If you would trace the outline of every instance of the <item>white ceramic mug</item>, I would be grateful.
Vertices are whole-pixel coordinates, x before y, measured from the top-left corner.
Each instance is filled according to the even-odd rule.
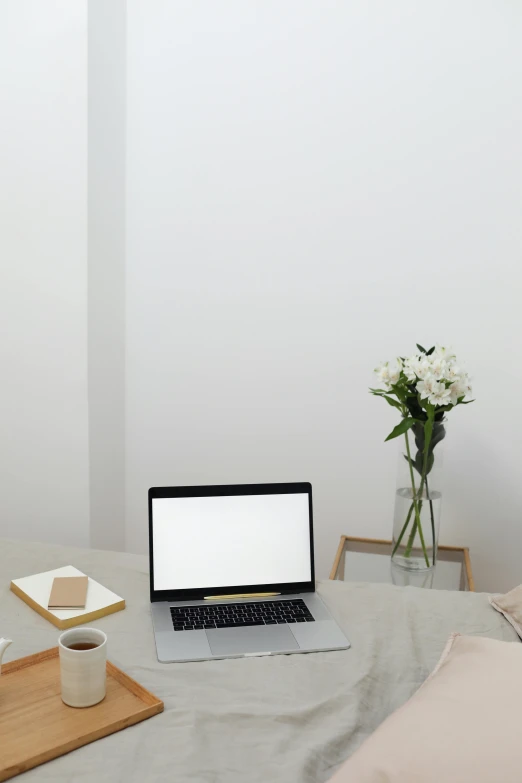
[[[61,695],[64,703],[72,707],[87,707],[97,704],[106,696],[106,685],[107,635],[103,632],[93,628],[78,627],[64,632],[58,639],[60,662],[61,686]],[[75,645],[97,645],[89,649],[70,649]]]

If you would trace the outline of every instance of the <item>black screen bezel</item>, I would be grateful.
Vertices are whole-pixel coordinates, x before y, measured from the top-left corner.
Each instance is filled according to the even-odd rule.
[[[313,531],[312,488],[310,482],[295,482],[291,483],[271,483],[257,484],[171,487],[150,487],[148,494],[149,530],[150,602],[195,600],[214,595],[226,595],[246,593],[275,592],[285,594],[304,592],[313,592],[315,588],[315,575]],[[211,586],[191,589],[154,590],[154,560],[152,526],[152,500],[156,498],[231,496],[270,494],[303,494],[308,493],[311,577],[310,581],[303,582],[259,584],[255,585],[232,585],[215,587]]]

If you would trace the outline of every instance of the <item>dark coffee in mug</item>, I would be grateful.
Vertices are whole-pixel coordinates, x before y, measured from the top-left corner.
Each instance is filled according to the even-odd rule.
[[[90,642],[77,642],[79,643],[74,643],[66,646],[68,649],[82,651],[91,650],[96,648],[100,645]]]

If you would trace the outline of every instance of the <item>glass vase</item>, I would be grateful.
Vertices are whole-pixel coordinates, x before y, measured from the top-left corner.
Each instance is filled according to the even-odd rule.
[[[397,487],[395,501],[392,552],[392,562],[396,567],[411,571],[428,571],[436,566],[442,495],[442,446],[446,432],[444,422],[434,422],[431,437],[426,429],[426,423],[418,422],[399,440],[400,446]]]

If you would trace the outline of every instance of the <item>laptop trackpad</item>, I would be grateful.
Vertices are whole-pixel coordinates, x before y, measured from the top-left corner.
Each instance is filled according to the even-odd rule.
[[[294,651],[300,648],[288,626],[283,625],[275,626],[253,626],[223,629],[207,630],[206,633],[213,655],[239,655],[247,653],[253,653]]]

